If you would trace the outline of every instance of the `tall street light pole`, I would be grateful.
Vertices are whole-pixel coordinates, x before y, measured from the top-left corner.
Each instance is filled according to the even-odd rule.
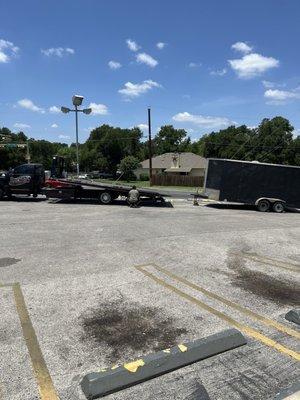
[[[79,169],[80,171],[79,164],[79,152],[78,131],[78,112],[82,112],[87,115],[91,113],[92,112],[91,108],[84,109],[80,109],[78,108],[82,103],[84,96],[74,95],[72,98],[72,102],[75,107],[75,109],[71,109],[67,107],[62,106],[60,110],[64,113],[75,112],[76,135],[76,165],[77,175],[79,175]]]

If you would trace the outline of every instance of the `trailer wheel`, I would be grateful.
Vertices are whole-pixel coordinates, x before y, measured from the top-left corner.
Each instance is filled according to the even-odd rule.
[[[273,211],[277,213],[282,213],[285,209],[284,204],[281,202],[278,201],[274,203],[272,209],[273,207]]]
[[[262,212],[266,212],[269,211],[270,207],[270,202],[268,200],[264,199],[263,199],[258,202],[257,207],[258,211]]]
[[[102,192],[99,197],[100,202],[103,204],[110,204],[112,201],[112,197],[110,193],[108,192]]]

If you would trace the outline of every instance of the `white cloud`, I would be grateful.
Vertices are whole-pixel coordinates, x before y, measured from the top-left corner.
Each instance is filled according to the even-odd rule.
[[[202,64],[201,63],[191,62],[187,65],[191,68],[196,68],[201,66]]]
[[[262,83],[265,88],[274,88],[276,86],[275,83],[269,81],[263,80]]]
[[[300,128],[296,129],[293,129],[295,130],[291,133],[293,133],[293,137],[295,138],[300,137]]]
[[[58,48],[55,48],[41,49],[41,53],[47,56],[48,57],[55,56],[61,58],[66,55],[75,53],[74,49],[70,48],[56,47]]]
[[[121,63],[112,60],[108,62],[108,65],[110,69],[115,70],[116,70],[122,67]]]
[[[84,131],[89,132],[90,132],[95,129],[97,128],[95,127],[87,127],[89,128],[84,128]]]
[[[60,136],[59,134],[59,138],[62,139],[70,139],[70,136],[61,134]]]
[[[143,123],[139,124],[136,126],[142,131],[147,131],[148,129],[148,125]]]
[[[231,67],[237,74],[239,78],[252,78],[256,76],[260,75],[264,72],[272,68],[275,68],[279,66],[279,61],[272,57],[266,57],[256,53],[253,53],[245,55],[240,59],[228,60]]]
[[[232,49],[242,53],[245,54],[247,54],[251,52],[253,48],[244,42],[235,42],[231,47]]]
[[[52,113],[60,113],[61,112],[60,108],[59,108],[56,106],[52,106],[49,108],[49,112]]]
[[[220,128],[229,126],[234,124],[234,121],[232,121],[227,118],[221,117],[217,117],[198,115],[194,115],[187,112],[182,112],[173,116],[172,119],[177,122],[187,122],[192,123],[199,127],[208,128]]]
[[[127,45],[130,50],[135,52],[139,50],[141,47],[134,41],[130,39],[127,39],[126,41]]]
[[[156,45],[157,48],[161,50],[166,46],[166,43],[162,42],[158,42]]]
[[[151,56],[146,53],[139,53],[138,55],[137,53],[136,59],[138,63],[143,63],[153,68],[157,66],[158,65],[158,61],[156,60]]]
[[[154,81],[150,80],[146,80],[141,83],[137,83],[135,84],[131,82],[128,82],[124,84],[124,88],[120,89],[119,90],[118,92],[125,96],[135,98],[133,97],[138,97],[142,94],[143,94],[156,87],[161,87],[161,85]]]
[[[289,91],[285,90],[271,89],[269,89],[265,91],[264,96],[266,99],[270,101],[270,104],[283,104],[289,100],[296,99],[300,99],[300,92],[296,90]]]
[[[58,125],[55,123],[51,125],[51,128],[58,128]]]
[[[106,115],[108,114],[108,110],[107,106],[103,104],[100,104],[94,103],[93,102],[89,104],[89,108],[93,109],[92,110],[92,115]]]
[[[0,63],[8,63],[11,59],[13,57],[17,56],[18,52],[19,52],[19,48],[12,43],[12,42],[4,40],[5,39],[0,39]]]
[[[282,87],[281,88],[286,86],[286,84],[282,83],[277,83],[269,81],[263,80],[262,83],[265,88],[269,89],[278,87],[278,88]]]
[[[214,70],[210,71],[210,75],[215,76],[223,76],[227,73],[227,69],[225,68],[224,68],[220,70]]]
[[[23,129],[27,128],[27,129],[31,128],[31,126],[27,124],[21,123],[16,123],[15,122],[14,127],[19,129]]]
[[[45,113],[44,109],[40,107],[39,107],[33,103],[30,99],[22,99],[18,101],[18,105],[22,107],[23,108],[36,112]]]

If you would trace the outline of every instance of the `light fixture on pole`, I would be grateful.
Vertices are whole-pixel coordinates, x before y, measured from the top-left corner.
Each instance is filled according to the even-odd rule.
[[[76,165],[77,175],[79,175],[79,154],[78,133],[78,112],[82,112],[87,115],[88,115],[92,112],[91,108],[82,109],[78,109],[79,105],[80,107],[84,98],[85,97],[78,95],[74,95],[72,98],[72,102],[75,107],[75,109],[71,109],[67,107],[61,106],[61,111],[66,114],[70,112],[75,112],[76,132]]]

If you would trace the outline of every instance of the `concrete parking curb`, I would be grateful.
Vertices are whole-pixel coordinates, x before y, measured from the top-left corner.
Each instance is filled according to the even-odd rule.
[[[300,382],[297,382],[297,383],[288,388],[285,389],[281,391],[275,396],[274,400],[296,400],[300,399]]]
[[[292,309],[285,315],[285,319],[289,321],[297,324],[300,325],[300,309]]]
[[[216,334],[184,344],[179,345],[159,352],[150,354],[144,357],[121,366],[115,366],[109,369],[105,369],[85,375],[81,382],[81,387],[87,399],[93,399],[101,397],[155,377],[204,359],[229,350],[245,345],[247,342],[243,335],[236,329],[229,329]]]

